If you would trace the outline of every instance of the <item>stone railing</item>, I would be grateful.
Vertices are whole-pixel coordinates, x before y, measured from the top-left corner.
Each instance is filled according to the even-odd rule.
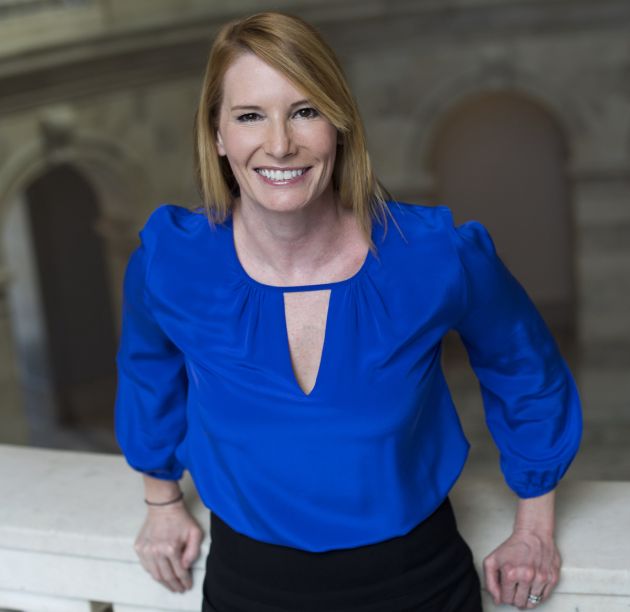
[[[98,612],[111,608],[116,612],[199,611],[204,558],[208,549],[207,537],[200,558],[194,567],[194,589],[184,594],[172,594],[151,579],[140,566],[131,546],[144,515],[140,478],[128,468],[120,456],[54,451],[0,445],[0,607],[31,612]],[[562,577],[553,598],[538,609],[548,612],[628,612],[630,608],[630,483],[600,482],[567,482],[560,487],[558,510],[558,538],[564,561]],[[451,495],[461,530],[474,552],[477,562],[509,534],[514,514],[515,500],[502,483],[472,479],[464,475]],[[210,515],[200,504],[190,483],[186,480],[183,484],[189,506],[206,528]],[[487,612],[496,609],[486,596],[484,608]]]

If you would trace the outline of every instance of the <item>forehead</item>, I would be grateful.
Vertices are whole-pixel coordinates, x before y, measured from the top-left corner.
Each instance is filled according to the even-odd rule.
[[[223,82],[223,99],[227,104],[256,103],[262,102],[266,99],[291,98],[300,99],[305,97],[305,93],[299,89],[281,73],[252,53],[244,53],[236,58],[226,71]]]

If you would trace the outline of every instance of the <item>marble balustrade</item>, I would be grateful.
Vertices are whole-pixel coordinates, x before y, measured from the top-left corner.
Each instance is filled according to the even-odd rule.
[[[208,538],[194,569],[194,589],[182,595],[170,593],[150,578],[141,567],[131,546],[144,514],[140,476],[128,468],[121,456],[46,450],[0,444],[0,607],[29,612],[122,612],[199,611],[204,558],[208,550]],[[562,483],[558,498],[558,540],[564,560],[563,576],[552,599],[538,609],[550,612],[626,612],[630,607],[630,540],[627,536],[630,501],[630,482],[572,482]],[[451,496],[461,530],[473,550],[480,573],[482,557],[509,535],[516,501],[503,483],[464,474]],[[209,514],[199,501],[189,480],[183,482],[187,503],[204,527],[208,526]],[[484,593],[486,611],[496,609]]]

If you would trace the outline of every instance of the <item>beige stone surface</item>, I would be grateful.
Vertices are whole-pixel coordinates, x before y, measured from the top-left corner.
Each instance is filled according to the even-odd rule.
[[[0,605],[6,605],[20,593],[142,606],[147,610],[198,610],[204,557],[210,542],[204,541],[202,556],[194,566],[195,588],[183,596],[168,593],[142,570],[134,555],[132,543],[143,518],[140,476],[130,470],[121,457],[91,453],[79,453],[0,446],[0,485],[5,501],[0,507]],[[630,542],[625,536],[626,525],[623,520],[630,500],[630,483],[576,481],[562,485],[558,498],[558,543],[564,558],[563,574],[554,598],[544,610],[567,610],[568,603],[580,602],[580,610],[621,610],[623,605],[630,605]],[[482,478],[465,473],[451,494],[460,529],[471,547],[477,564],[510,533],[517,499],[495,478]],[[199,502],[190,481],[184,483],[187,502],[202,526],[208,526],[208,512]],[[486,610],[496,609],[488,603]]]

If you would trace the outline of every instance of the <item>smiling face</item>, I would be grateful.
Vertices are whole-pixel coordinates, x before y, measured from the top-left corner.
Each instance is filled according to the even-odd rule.
[[[313,108],[302,92],[280,73],[253,54],[245,53],[237,58],[225,74],[217,135],[217,146],[219,154],[226,157],[239,186],[242,205],[259,207],[278,212],[293,212],[310,206],[333,205],[332,177],[335,161],[337,142],[337,129]]]

